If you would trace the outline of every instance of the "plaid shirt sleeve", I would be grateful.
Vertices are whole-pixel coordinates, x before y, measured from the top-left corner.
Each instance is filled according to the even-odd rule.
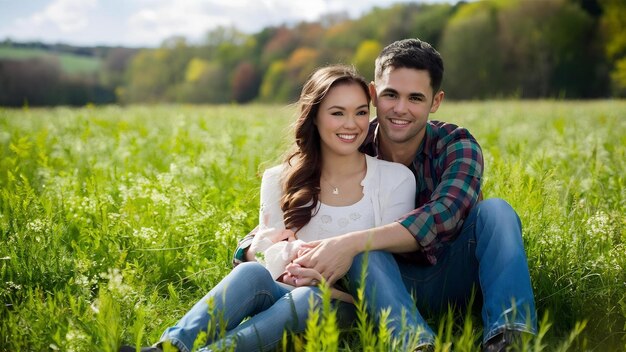
[[[258,226],[254,228],[254,229],[238,242],[238,245],[235,251],[233,256],[232,263],[233,267],[234,267],[246,261],[245,256],[245,252],[247,248],[251,245],[253,238],[258,228]]]
[[[426,260],[430,264],[436,264],[436,254],[443,244],[454,239],[461,229],[463,222],[470,210],[479,199],[483,164],[482,150],[476,141],[468,132],[455,136],[450,136],[451,141],[439,140],[438,145],[442,145],[440,155],[429,162],[433,163],[423,168],[435,170],[437,175],[428,175],[439,180],[434,189],[429,200],[402,218],[398,220],[413,235],[420,245],[421,249],[407,256],[411,259],[422,261]]]

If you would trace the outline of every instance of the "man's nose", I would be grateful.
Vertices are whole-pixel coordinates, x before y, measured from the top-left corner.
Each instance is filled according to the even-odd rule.
[[[394,106],[394,112],[398,114],[402,114],[406,112],[407,110],[407,102],[403,99],[398,99],[397,103]]]

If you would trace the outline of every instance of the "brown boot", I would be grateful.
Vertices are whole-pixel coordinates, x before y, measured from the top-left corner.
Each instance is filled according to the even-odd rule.
[[[521,332],[507,329],[502,332],[491,338],[484,344],[483,348],[483,352],[496,352],[517,351],[521,351]]]

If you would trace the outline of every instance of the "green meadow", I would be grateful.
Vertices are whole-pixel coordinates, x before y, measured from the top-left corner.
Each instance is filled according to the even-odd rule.
[[[257,223],[260,179],[263,169],[279,162],[289,140],[289,127],[294,115],[294,108],[274,105],[224,106],[153,106],[28,109],[0,109],[0,351],[116,351],[120,343],[148,345],[229,272],[235,243]],[[523,233],[537,304],[540,334],[523,342],[526,351],[626,351],[626,100],[583,101],[533,101],[446,102],[432,117],[468,127],[482,146],[485,158],[484,197],[500,197],[512,204],[523,221]],[[396,350],[387,330],[377,328],[362,314],[355,330],[337,331],[332,310],[327,308],[313,317],[305,334],[284,339],[279,350],[328,351],[367,351]],[[438,334],[437,351],[480,351],[481,325],[479,315],[454,312],[428,318]]]

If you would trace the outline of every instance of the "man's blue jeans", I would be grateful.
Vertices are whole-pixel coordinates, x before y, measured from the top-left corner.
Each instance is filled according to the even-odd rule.
[[[311,299],[316,306],[321,302],[318,287],[299,287],[290,291],[273,280],[266,268],[257,262],[241,263],[189,311],[183,317],[175,326],[166,329],[161,338],[161,342],[168,341],[184,352],[192,350],[195,341],[201,331],[206,332],[210,322],[217,323],[218,327],[226,329],[226,336],[220,339],[217,335],[209,336],[202,344],[209,344],[200,351],[210,351],[212,346],[230,347],[236,339],[236,351],[249,351],[270,350],[280,342],[284,331],[301,332],[305,330]],[[225,321],[225,326],[219,327],[219,321]],[[247,316],[251,318],[242,323]],[[213,302],[211,307],[209,301]]]
[[[536,333],[536,316],[534,298],[521,233],[521,222],[512,207],[502,199],[489,199],[478,203],[470,212],[457,239],[447,245],[434,266],[421,266],[396,260],[389,252],[374,251],[356,256],[347,275],[353,294],[360,284],[364,257],[367,261],[365,295],[369,313],[378,319],[381,309],[391,308],[389,327],[394,329],[397,338],[402,338],[402,313],[404,309],[406,326],[414,327],[412,333],[420,332],[419,343],[434,343],[434,333],[419,312],[444,312],[449,304],[463,308],[468,302],[473,289],[480,290],[482,296],[483,342],[507,329]]]

